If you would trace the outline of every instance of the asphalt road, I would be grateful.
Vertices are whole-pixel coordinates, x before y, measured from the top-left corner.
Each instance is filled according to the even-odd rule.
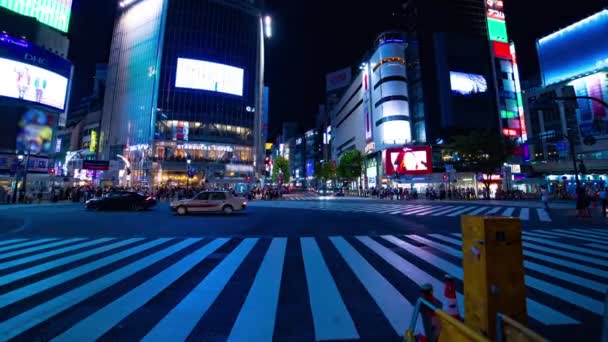
[[[536,207],[514,207],[497,205],[356,200],[306,200],[292,201],[253,202],[244,213],[230,216],[211,214],[178,217],[169,212],[167,204],[142,212],[107,212],[85,211],[80,204],[18,208],[0,207],[0,339],[77,341],[98,339],[115,340],[267,341],[361,340],[366,341],[400,341],[423,283],[433,283],[438,299],[443,300],[443,275],[452,274],[457,280],[457,293],[463,293],[462,254],[460,243],[460,214],[506,215],[520,218],[524,229],[524,248],[527,294],[528,326],[552,340],[599,340],[604,294],[608,288],[608,231],[599,218],[587,222],[575,220],[568,209],[545,211]]]

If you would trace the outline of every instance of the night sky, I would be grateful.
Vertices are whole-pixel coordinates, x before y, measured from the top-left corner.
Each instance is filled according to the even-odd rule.
[[[299,121],[302,130],[312,128],[319,103],[324,102],[325,73],[348,66],[358,65],[363,55],[370,47],[375,37],[382,31],[393,27],[394,19],[392,14],[399,5],[399,0],[381,0],[367,1],[370,5],[361,6],[359,2],[340,0],[311,0],[304,2],[281,0],[266,0],[267,12],[273,16],[273,36],[266,46],[266,83],[270,88],[270,139],[279,133],[283,121]],[[538,78],[538,65],[535,48],[535,42],[537,38],[555,31],[608,6],[608,0],[505,0],[507,23],[510,37],[516,44],[522,80]],[[69,37],[71,41],[69,57],[76,67],[72,103],[91,92],[95,63],[107,62],[111,38],[116,1],[110,0],[100,1],[74,0]]]

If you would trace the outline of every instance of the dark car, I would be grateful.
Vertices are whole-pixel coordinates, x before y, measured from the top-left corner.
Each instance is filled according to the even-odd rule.
[[[96,197],[86,201],[85,208],[99,210],[131,210],[135,211],[149,209],[156,205],[156,198],[136,192],[126,191],[114,192],[108,193],[100,197]]]

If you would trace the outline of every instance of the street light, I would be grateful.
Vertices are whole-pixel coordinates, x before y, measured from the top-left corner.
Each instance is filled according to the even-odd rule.
[[[187,164],[187,188],[189,188],[190,184],[190,169],[191,159],[189,158],[186,160]]]

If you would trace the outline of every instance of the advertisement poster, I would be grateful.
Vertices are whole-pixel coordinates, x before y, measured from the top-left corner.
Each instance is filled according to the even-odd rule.
[[[383,159],[385,172],[386,175],[413,175],[428,174],[432,173],[432,161],[431,146],[417,146],[415,147],[393,148],[385,150]]]
[[[243,86],[244,70],[237,67],[200,60],[182,58],[178,58],[177,63],[177,69],[175,87],[182,88],[198,89],[224,93],[240,96],[243,96]]]
[[[25,112],[18,123],[17,146],[17,150],[21,152],[28,152],[32,154],[47,154],[51,152],[52,148],[53,131],[54,123],[54,115],[43,111],[35,109],[30,109]]]

